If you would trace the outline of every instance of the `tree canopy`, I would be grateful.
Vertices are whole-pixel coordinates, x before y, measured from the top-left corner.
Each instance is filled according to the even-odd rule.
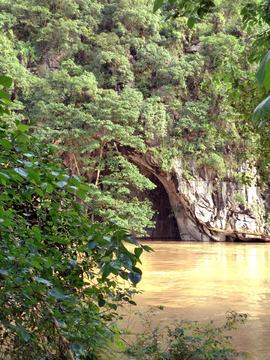
[[[168,170],[176,157],[182,158],[186,177],[189,176],[189,159],[196,159],[200,167],[207,167],[217,172],[217,177],[236,176],[239,159],[263,163],[257,151],[261,135],[239,118],[243,108],[248,111],[234,85],[236,80],[244,87],[242,80],[251,72],[242,59],[245,50],[249,29],[242,30],[240,2],[219,4],[211,13],[204,11],[204,17],[200,18],[202,3],[194,1],[198,19],[196,28],[187,23],[188,9],[173,21],[160,21],[170,10],[172,5],[164,4],[163,8],[154,14],[152,4],[144,1],[117,0],[100,3],[88,0],[26,1],[7,1],[1,0],[1,49],[0,62],[3,75],[13,76],[14,82],[9,91],[14,104],[9,122],[32,118],[37,121],[36,136],[40,142],[51,142],[73,174],[84,176],[91,185],[92,191],[88,198],[104,216],[111,217],[138,236],[146,235],[145,227],[153,227],[153,208],[145,193],[155,188],[155,184],[128,159],[127,153],[139,154],[144,157],[150,155],[161,168]],[[229,100],[234,90],[240,100]],[[254,77],[248,75],[251,86]],[[250,95],[250,103],[256,99]],[[181,6],[187,6],[188,2],[184,1]]]
[[[255,30],[255,35],[251,36],[252,41],[248,46],[248,50],[246,50],[246,60],[250,63],[257,63],[261,61],[256,72],[256,77],[261,89],[265,88],[266,92],[263,95],[263,101],[255,108],[252,120],[255,125],[259,126],[265,123],[263,119],[268,113],[270,109],[270,98],[265,95],[270,90],[269,69],[269,64],[268,62],[270,58],[269,45],[269,26],[270,22],[269,17],[269,5],[268,1],[263,0],[261,1],[249,2],[246,4],[242,4],[241,14],[242,16],[243,30],[247,29],[247,33],[250,35],[252,30]],[[189,1],[185,0],[170,0],[169,3],[172,7],[167,16],[162,20],[174,19],[181,17],[188,16],[187,24],[190,29],[207,14],[215,10],[216,6],[214,1],[202,0]],[[153,11],[155,12],[163,6],[165,0],[155,0]],[[260,31],[257,30],[259,26]]]

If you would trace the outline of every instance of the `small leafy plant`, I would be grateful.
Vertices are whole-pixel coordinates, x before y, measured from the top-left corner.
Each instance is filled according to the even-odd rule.
[[[238,193],[234,195],[234,198],[233,198],[236,203],[244,206],[246,202],[245,197],[245,195],[243,194]]]
[[[246,323],[248,314],[239,314],[234,311],[227,312],[226,323],[218,328],[212,320],[207,323],[198,323],[198,321],[190,321],[185,319],[179,320],[175,320],[170,326],[162,327],[157,326],[149,333],[150,323],[150,319],[153,314],[153,308],[144,314],[140,314],[143,324],[146,328],[145,332],[137,335],[137,342],[132,345],[128,352],[138,359],[150,359],[154,360],[169,359],[173,360],[204,359],[213,359],[226,360],[231,356],[239,357],[240,356],[249,356],[248,352],[238,352],[229,345],[233,337],[224,334],[230,331],[237,329],[237,325]]]

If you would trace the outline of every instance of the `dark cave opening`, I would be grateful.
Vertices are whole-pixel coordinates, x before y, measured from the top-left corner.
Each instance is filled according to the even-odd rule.
[[[156,223],[155,228],[147,228],[147,234],[150,236],[146,239],[163,239],[180,240],[180,237],[177,222],[174,216],[170,203],[168,195],[163,185],[157,178],[154,174],[150,173],[146,168],[141,166],[140,168],[140,172],[152,181],[157,187],[153,190],[146,190],[141,192],[134,190],[131,192],[131,196],[137,196],[140,201],[147,198],[152,202],[155,213],[153,219]]]

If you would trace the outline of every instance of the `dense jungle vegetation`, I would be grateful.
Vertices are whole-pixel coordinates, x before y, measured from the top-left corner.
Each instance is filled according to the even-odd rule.
[[[145,1],[117,0],[0,0],[0,81],[1,113],[0,195],[1,249],[0,256],[1,344],[0,353],[3,358],[30,359],[100,359],[110,335],[119,333],[110,323],[117,317],[117,306],[123,302],[133,303],[132,296],[137,290],[122,283],[128,280],[135,286],[140,280],[141,272],[137,266],[142,250],[151,251],[125,235],[131,231],[139,236],[145,234],[145,227],[154,226],[151,202],[133,195],[156,187],[130,159],[130,155],[143,156],[154,166],[169,170],[175,156],[181,158],[187,179],[189,159],[195,159],[199,166],[214,170],[218,177],[237,176],[237,167],[245,161],[267,173],[267,157],[269,149],[268,109],[269,73],[268,58],[264,58],[269,48],[267,3],[231,1],[221,1],[203,11],[183,8],[187,1],[179,1],[179,9],[173,13],[174,2],[157,5],[158,10],[153,14],[153,3]],[[123,240],[135,245],[134,254],[127,250]],[[255,70],[261,61],[261,75],[256,83]],[[250,182],[248,173],[240,176],[243,183]],[[261,106],[251,121],[253,110],[261,101]]]
[[[263,27],[254,22],[253,28],[242,29],[241,2],[222,1],[190,30],[185,17],[179,17],[173,21],[159,21],[170,9],[170,4],[165,4],[160,12],[153,13],[153,4],[145,1],[102,1],[98,2],[85,0],[25,1],[1,1],[1,40],[0,65],[2,74],[11,76],[14,81],[9,93],[13,102],[13,110],[9,121],[34,119],[37,123],[36,135],[40,142],[52,143],[73,174],[85,176],[91,187],[89,199],[95,208],[108,217],[118,216],[117,222],[139,235],[145,235],[144,228],[153,226],[153,210],[149,200],[133,196],[144,190],[155,188],[155,184],[145,177],[129,159],[127,154],[146,154],[152,163],[168,170],[176,155],[181,158],[188,178],[188,163],[190,158],[195,158],[199,166],[214,169],[220,179],[234,173],[239,163],[248,160],[250,164],[260,164],[264,147],[262,137],[254,129],[249,118],[261,95],[254,81],[254,68],[245,59],[252,51],[252,39]],[[268,132],[261,132],[267,138]]]

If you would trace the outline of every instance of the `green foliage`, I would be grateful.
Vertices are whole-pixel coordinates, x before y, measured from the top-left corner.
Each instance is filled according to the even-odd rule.
[[[5,114],[10,115],[10,112],[7,106],[11,105],[8,94],[3,90],[0,90],[0,115],[2,116]],[[5,87],[10,87],[12,84],[12,80],[10,77],[4,76],[0,76],[0,84]]]
[[[192,29],[196,22],[196,18],[201,20],[215,5],[214,1],[208,0],[196,0],[192,1],[184,0],[176,1],[178,0],[169,0],[170,5],[173,7],[173,12],[166,16],[166,20],[171,18],[174,19],[181,16],[183,17],[190,16],[187,23],[190,30]],[[154,5],[153,11],[155,12],[163,6],[164,0],[155,0]]]
[[[256,77],[261,87],[265,88],[266,92],[268,93],[270,89],[270,61],[269,63],[270,56],[270,52],[268,52],[260,64],[256,72]],[[261,102],[255,109],[253,113],[253,117],[252,119],[255,126],[259,126],[263,125],[265,121],[261,122],[261,121],[269,111],[270,107],[270,98],[269,96]]]
[[[236,171],[238,163],[247,160],[254,161],[260,134],[252,135],[252,129],[239,118],[243,109],[248,112],[264,92],[254,88],[252,73],[242,61],[241,54],[245,48],[244,34],[239,24],[240,3],[223,2],[215,7],[211,2],[200,1],[165,4],[161,10],[163,17],[169,12],[179,17],[174,21],[160,22],[160,13],[153,14],[151,3],[143,1],[119,0],[97,2],[88,0],[21,1],[3,1],[0,22],[2,33],[0,64],[5,74],[12,75],[14,83],[9,92],[15,102],[9,122],[12,126],[17,120],[33,118],[38,122],[34,132],[40,143],[51,142],[72,174],[83,175],[92,186],[88,198],[104,215],[113,216],[118,223],[128,227],[135,235],[146,235],[145,227],[155,226],[151,219],[154,210],[141,192],[153,189],[153,184],[136,170],[134,158],[143,158],[144,154],[153,149],[160,165],[169,172],[175,156],[184,156],[187,167],[191,158],[196,160],[201,167],[208,166],[218,171],[217,177],[223,177],[229,170]],[[247,98],[240,95],[243,88],[248,89]],[[195,17],[197,25],[191,30]],[[128,221],[131,213],[137,214]],[[248,87],[244,81],[249,76]],[[242,139],[245,131],[247,140]]]
[[[232,330],[236,330],[238,325],[245,324],[247,318],[247,314],[239,314],[233,311],[227,313],[225,325],[217,327],[213,321],[201,324],[196,321],[182,320],[175,320],[170,326],[166,326],[166,335],[164,327],[157,326],[153,331],[151,325],[152,318],[156,309],[152,307],[149,311],[143,314],[139,313],[142,322],[145,327],[145,332],[141,334],[137,334],[137,341],[127,351],[138,359],[158,359],[185,360],[194,358],[199,359],[222,359],[226,360],[233,356],[237,357],[241,356],[249,356],[248,352],[239,352],[230,347],[230,342],[234,339],[226,334]],[[158,307],[162,310],[164,308]]]
[[[239,73],[239,68],[235,67],[235,62],[238,62],[239,53],[243,61],[245,57],[245,66],[247,63],[261,62],[257,70],[256,75],[258,81],[261,87],[260,93],[264,87],[266,91],[260,98],[253,97],[249,104],[259,102],[253,113],[253,124],[258,127],[263,125],[269,121],[264,118],[269,115],[270,101],[267,95],[270,87],[269,68],[269,23],[269,6],[268,2],[262,1],[258,1],[251,3],[249,2],[241,4],[242,26],[242,31],[246,29],[247,35],[252,34],[242,54],[237,39],[232,35],[230,40],[227,34],[223,37],[225,41],[232,41],[234,44],[224,46],[225,53],[230,47],[230,55],[236,57],[229,60],[230,71],[229,74],[224,76],[223,81],[227,83],[229,81],[228,89],[234,89],[231,91],[231,98],[237,98],[244,95],[248,86],[242,87],[243,77]],[[175,19],[184,16],[188,16],[187,24],[190,30],[193,28],[196,22],[196,16],[199,21],[205,17],[209,20],[209,13],[213,12],[216,19],[215,32],[224,31],[225,19],[222,15],[217,13],[217,9],[222,7],[226,13],[228,10],[228,5],[224,2],[216,7],[215,3],[211,1],[194,1],[192,2],[183,0],[179,1],[173,0],[168,2],[172,8],[169,13],[164,19]],[[218,65],[222,64],[223,59],[219,56],[221,52],[218,44],[218,56],[215,56],[215,51],[207,51],[210,55],[215,57],[214,62]],[[156,0],[154,3],[154,13],[163,6],[163,0]],[[233,7],[229,12],[235,12],[237,8],[236,2]],[[249,82],[249,87],[252,86],[254,90],[254,86],[250,77]],[[215,37],[211,36],[210,42],[215,41]],[[243,110],[244,118],[248,110]],[[235,35],[234,30],[230,29],[231,34]],[[208,43],[208,39],[209,33],[205,36]],[[218,38],[221,35],[217,34]],[[218,79],[218,86],[220,85]],[[256,93],[259,92],[255,89]]]
[[[84,73],[79,76],[70,77],[65,69],[52,74],[44,81],[40,85],[44,94],[49,92],[50,96],[45,97],[48,102],[35,100],[35,93],[32,97],[33,109],[32,115],[40,121],[46,120],[46,126],[37,132],[40,141],[48,141],[56,143],[57,149],[72,152],[77,163],[76,173],[80,168],[79,173],[85,174],[92,183],[92,191],[88,197],[104,215],[114,218],[119,224],[124,225],[135,232],[137,236],[145,234],[144,226],[153,227],[151,220],[153,213],[150,202],[145,200],[140,203],[137,198],[130,198],[131,186],[135,187],[140,191],[147,189],[152,189],[156,186],[149,180],[140,174],[137,167],[127,161],[123,156],[118,148],[120,146],[132,146],[144,152],[145,148],[143,137],[153,138],[154,134],[164,136],[166,123],[165,121],[164,108],[155,101],[143,101],[142,95],[138,91],[128,88],[124,89],[119,96],[112,89],[100,93],[96,87],[96,83],[91,73]],[[123,216],[128,216],[129,220],[123,220]],[[88,103],[88,99],[95,100]],[[144,127],[139,123],[144,122]],[[117,221],[117,215],[121,216]]]
[[[112,336],[107,324],[116,316],[116,310],[123,300],[133,304],[131,297],[136,290],[127,283],[128,279],[134,286],[141,280],[141,271],[137,267],[142,250],[150,251],[148,246],[139,247],[136,241],[125,236],[127,230],[103,218],[102,222],[91,222],[88,213],[94,211],[84,200],[91,191],[91,187],[81,181],[79,177],[69,175],[51,146],[39,144],[31,132],[33,122],[26,124],[17,122],[13,128],[9,127],[5,120],[1,117],[0,138],[0,220],[1,224],[0,269],[1,284],[0,289],[1,314],[0,321],[0,349],[1,357],[17,359],[98,359]],[[7,113],[5,106],[9,104],[6,92],[1,90],[1,114]],[[1,86],[11,86],[11,77],[0,76]],[[136,248],[135,253],[127,251],[124,242],[133,243]]]
[[[237,193],[236,195],[235,193],[233,200],[237,203],[244,206],[246,202],[245,196],[246,195]]]

